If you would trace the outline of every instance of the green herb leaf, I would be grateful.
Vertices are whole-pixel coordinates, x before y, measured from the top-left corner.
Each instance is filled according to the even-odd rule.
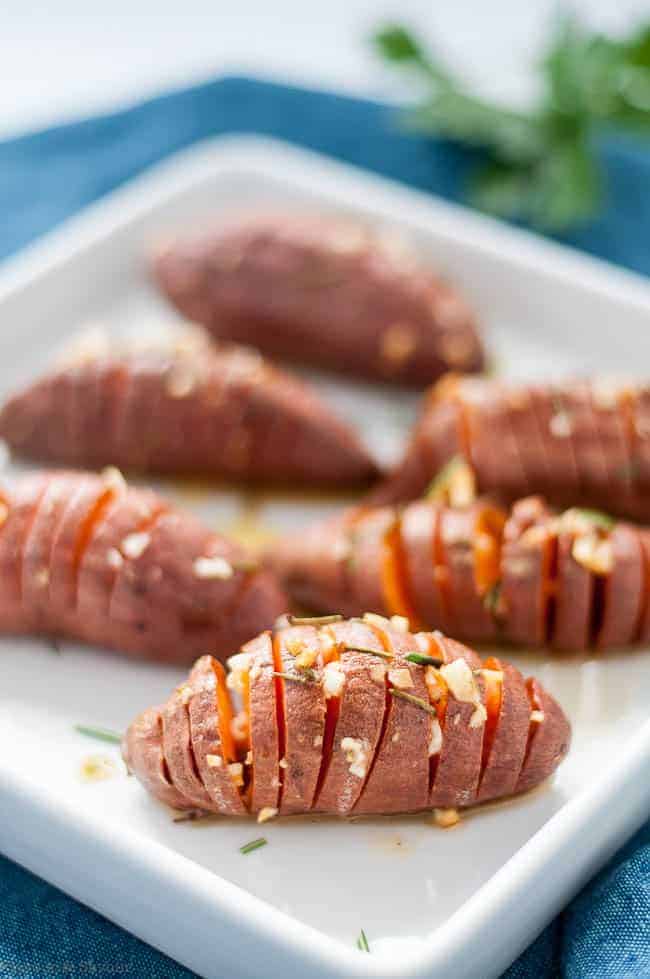
[[[368,953],[370,953],[370,950],[366,935],[362,928],[356,943],[356,947],[361,951]]]
[[[243,845],[239,849],[241,854],[246,855],[268,844],[268,840],[266,838],[262,837],[253,840]]]
[[[400,689],[394,687],[389,690],[390,695],[399,699],[402,699],[435,716],[437,716],[437,711],[427,702],[425,700]]]
[[[468,194],[471,201],[482,209],[512,219],[522,219],[545,230],[560,231],[593,218],[604,200],[604,180],[596,154],[598,130],[611,126],[642,134],[650,134],[650,24],[644,21],[626,36],[616,38],[588,31],[574,16],[565,16],[557,20],[540,64],[540,98],[527,110],[498,103],[474,93],[463,79],[457,77],[406,28],[393,23],[374,34],[375,49],[392,66],[412,72],[424,93],[419,105],[408,114],[412,127],[448,138],[482,152],[484,162],[469,177]]]
[[[122,735],[108,729],[91,727],[82,725],[75,725],[74,730],[87,737],[110,743],[120,744],[122,740]]]
[[[416,652],[410,652],[404,657],[408,661],[423,666],[430,665],[438,668],[443,665],[444,661],[443,659],[434,657]]]
[[[389,660],[393,660],[394,655],[387,651],[374,649],[357,645],[346,644],[345,649],[346,651],[362,653]]]

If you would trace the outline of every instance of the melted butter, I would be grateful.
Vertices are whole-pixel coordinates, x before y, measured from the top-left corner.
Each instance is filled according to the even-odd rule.
[[[104,781],[117,775],[118,771],[118,767],[116,761],[108,755],[95,754],[87,756],[81,763],[80,772],[80,777],[83,782],[93,782]]]

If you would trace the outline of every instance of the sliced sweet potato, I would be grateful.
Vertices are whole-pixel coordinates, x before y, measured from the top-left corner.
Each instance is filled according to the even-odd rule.
[[[605,500],[611,487],[610,480],[611,475],[606,446],[599,430],[597,413],[589,383],[584,381],[576,381],[562,391],[568,427],[571,431],[571,439],[575,449],[575,459],[584,500],[595,504]]]
[[[280,802],[280,811],[284,814],[308,811],[313,804],[322,759],[326,709],[325,695],[322,683],[322,670],[318,660],[321,649],[319,632],[309,625],[279,630],[274,637],[274,659],[277,672],[284,675],[280,678],[282,712],[284,716],[284,755],[279,764],[283,771]],[[314,659],[309,668],[300,668],[298,657],[304,654]]]
[[[271,634],[265,633],[245,645],[241,651],[250,656],[251,663],[248,675],[248,709],[250,732],[250,747],[252,758],[252,772],[250,786],[250,807],[254,813],[266,808],[278,808],[280,751],[277,718],[276,687],[274,675],[275,670]]]
[[[413,503],[405,508],[402,514],[400,529],[405,561],[405,568],[415,609],[417,621],[445,630],[449,628],[446,607],[435,572],[435,544],[437,536],[437,525],[443,508],[423,501]]]
[[[162,709],[161,713],[163,732],[163,749],[171,781],[177,790],[198,808],[209,811],[215,807],[200,777],[193,749],[188,704],[193,693],[193,685],[189,683],[181,686],[174,691]]]
[[[342,421],[306,384],[267,364],[254,352],[228,347],[214,348],[205,341],[183,347],[170,345],[138,351],[114,349],[55,369],[51,374],[15,394],[0,411],[0,434],[18,454],[84,465],[113,464],[128,468],[166,472],[194,472],[240,479],[310,484],[351,485],[368,482],[378,470],[351,427]]]
[[[419,811],[427,806],[429,771],[429,747],[431,740],[432,716],[421,707],[394,694],[407,693],[426,703],[429,698],[422,670],[407,662],[405,656],[417,648],[413,635],[396,630],[388,623],[375,627],[387,651],[393,654],[387,674],[388,694],[382,732],[360,796],[352,811],[357,815],[381,813]]]
[[[356,804],[375,756],[381,732],[386,703],[386,661],[369,653],[349,651],[348,646],[381,651],[385,648],[373,628],[359,620],[333,624],[330,631],[341,650],[336,669],[343,674],[342,688],[339,696],[332,695],[328,700],[328,711],[333,702],[338,701],[332,726],[331,739],[326,738],[320,788],[315,803],[316,810],[344,816],[349,814]]]
[[[558,536],[557,549],[557,584],[552,641],[553,646],[558,649],[569,650],[583,650],[589,647],[594,618],[594,603],[595,599],[594,576],[587,567],[575,560],[573,553],[574,544],[576,539],[574,534],[561,531]]]
[[[636,528],[620,522],[613,528],[608,541],[611,551],[611,569],[608,573],[605,567],[602,618],[599,630],[595,638],[596,645],[601,648],[623,646],[633,641],[636,637],[646,598],[645,558],[639,532]]]
[[[386,536],[396,525],[397,516],[393,508],[383,507],[362,513],[354,523],[350,531],[350,555],[347,565],[348,580],[356,608],[361,611],[368,611],[385,614],[389,611],[386,604],[382,571],[382,561]]]
[[[440,533],[444,565],[447,570],[450,619],[458,633],[469,640],[476,639],[485,641],[495,635],[495,623],[490,611],[486,606],[477,584],[476,548],[479,511],[481,507],[471,506],[457,509],[443,508],[440,515]]]
[[[194,809],[191,800],[179,791],[171,782],[163,748],[161,708],[152,707],[142,713],[130,726],[125,736],[122,747],[123,758],[128,768],[151,794],[160,801],[175,809]]]
[[[286,599],[271,573],[252,568],[241,548],[208,530],[188,515],[172,512],[162,499],[147,490],[128,490],[120,477],[49,473],[19,481],[7,497],[7,515],[0,529],[0,578],[5,594],[1,623],[6,632],[40,631],[68,636],[135,654],[174,662],[194,656],[207,648],[225,657],[257,632],[261,624],[270,625],[286,606]],[[55,511],[50,511],[52,496],[44,496],[50,485],[62,494]]]
[[[250,748],[242,766],[242,753],[249,745],[235,742],[230,733],[232,707],[220,663],[203,656],[164,709],[166,733],[162,741],[158,708],[137,719],[127,733],[123,752],[128,765],[153,794],[177,807],[210,809],[226,814],[259,813],[263,821],[278,812],[359,815],[419,811],[431,807],[462,807],[533,787],[549,777],[568,749],[569,726],[560,708],[534,679],[524,683],[517,670],[498,660],[488,659],[484,668],[476,653],[439,633],[406,633],[403,621],[369,614],[365,618],[317,625],[277,626],[272,643],[268,633],[262,634],[231,661],[234,690],[243,690],[243,702],[252,722]],[[248,789],[242,784],[244,769],[251,769]],[[273,680],[271,661],[280,675]],[[274,681],[281,697],[273,697]]]
[[[352,560],[351,533],[356,511],[348,510],[310,526],[298,533],[287,535],[274,544],[268,556],[270,565],[284,583],[297,603],[308,609],[331,613],[355,614],[358,610],[358,605],[349,585],[349,567]]]
[[[199,659],[192,670],[189,679],[188,704],[192,752],[199,779],[211,802],[207,809],[213,809],[225,815],[243,815],[247,812],[239,787],[239,763],[234,761],[234,752],[229,728],[232,712],[224,680],[223,668],[208,655]]]
[[[29,632],[32,628],[32,617],[22,600],[22,564],[25,544],[37,513],[40,503],[49,483],[49,477],[43,473],[27,477],[14,487],[3,490],[0,512],[4,518],[0,530],[0,585],[2,596],[0,607],[0,621],[4,630],[14,632]]]
[[[541,783],[554,771],[568,752],[570,744],[570,725],[559,704],[550,696],[536,679],[530,678],[526,682],[531,711],[530,730],[523,766],[515,787],[516,792],[525,791]]]
[[[433,807],[456,808],[472,804],[476,798],[481,773],[482,751],[485,723],[487,716],[484,707],[485,686],[482,676],[473,674],[473,670],[480,670],[482,665],[478,656],[466,647],[445,636],[435,633],[436,642],[446,666],[460,659],[466,664],[469,675],[473,677],[477,696],[475,701],[458,698],[452,686],[447,682],[448,689],[445,715],[442,724],[442,743],[428,804]],[[443,679],[448,682],[442,668]]]
[[[550,606],[555,590],[555,571],[557,552],[557,533],[550,519],[550,513],[542,500],[536,496],[515,503],[504,529],[501,563],[501,584],[499,600],[503,610],[504,635],[513,643],[531,646],[543,646],[549,640]]]
[[[481,802],[510,795],[514,793],[524,760],[528,738],[530,718],[530,706],[524,678],[514,666],[496,659],[488,659],[485,663],[484,679],[487,685],[486,702],[488,713],[483,752],[483,768],[476,802]],[[500,681],[488,677],[491,670],[493,677],[503,677]],[[496,694],[496,702],[492,704]]]
[[[437,279],[413,254],[387,246],[386,239],[371,233],[370,229],[331,215],[256,214],[230,220],[208,232],[169,243],[154,257],[153,274],[163,291],[188,319],[204,324],[215,336],[251,344],[271,354],[365,377],[419,385],[428,384],[447,369],[479,370],[484,360],[472,313],[454,290]]]

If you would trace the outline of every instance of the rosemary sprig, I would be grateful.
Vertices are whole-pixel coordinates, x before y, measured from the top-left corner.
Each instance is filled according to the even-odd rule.
[[[423,699],[397,688],[391,687],[389,692],[392,696],[406,701],[434,716],[437,716],[437,712],[434,707],[433,707]]]
[[[75,725],[74,730],[82,735],[109,743],[120,744],[122,740],[122,736],[118,733],[108,729],[98,728],[82,725]]]
[[[332,624],[343,620],[343,616],[340,614],[327,615],[311,617],[307,617],[291,615],[286,616],[288,621],[291,626],[318,626]]]
[[[650,23],[642,21],[625,36],[611,37],[590,31],[573,16],[563,16],[556,25],[540,64],[539,99],[528,108],[512,107],[477,94],[465,79],[457,76],[434,52],[426,50],[415,35],[399,24],[386,25],[372,39],[381,58],[410,74],[425,92],[420,104],[408,114],[414,128],[448,138],[472,149],[476,164],[467,184],[467,195],[478,207],[511,219],[523,219],[544,230],[561,231],[596,217],[603,203],[605,178],[599,158],[598,134],[614,127],[646,136],[650,127]]]
[[[281,671],[273,671],[272,675],[282,679],[303,684],[314,682],[305,675],[306,671],[304,671],[303,675],[299,675]]]
[[[405,659],[410,662],[424,666],[429,665],[438,668],[444,664],[444,660],[438,657],[434,657],[416,652],[406,654]]]
[[[246,855],[266,845],[267,845],[268,841],[265,837],[260,837],[249,842],[243,845],[239,849],[241,854]]]
[[[361,929],[359,935],[357,939],[356,946],[359,950],[370,954],[370,950],[367,938],[363,929]]]
[[[392,653],[382,650],[378,650],[358,645],[346,644],[345,647],[345,651],[362,653],[382,658],[387,660],[391,660],[395,657]]]

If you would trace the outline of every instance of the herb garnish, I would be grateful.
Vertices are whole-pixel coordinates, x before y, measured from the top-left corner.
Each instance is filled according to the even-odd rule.
[[[602,206],[605,179],[598,157],[597,134],[614,126],[643,136],[650,129],[650,25],[647,21],[620,38],[591,32],[574,17],[566,15],[558,20],[541,61],[540,98],[528,108],[511,107],[474,93],[466,79],[460,78],[434,53],[427,51],[410,31],[397,24],[386,26],[372,38],[381,57],[410,74],[424,87],[424,99],[409,114],[413,127],[448,138],[482,153],[483,159],[470,175],[466,192],[471,202],[482,209],[512,219],[522,219],[546,230],[560,231],[595,217]]]
[[[389,691],[390,695],[404,700],[437,717],[437,712],[434,707],[433,707],[423,699],[408,693],[400,689],[392,687]]]
[[[368,953],[370,953],[370,950],[366,935],[362,928],[356,943],[356,947],[361,951]]]
[[[241,854],[246,855],[266,845],[267,845],[268,841],[265,837],[260,837],[249,842],[243,845],[239,849]]]
[[[429,665],[438,668],[444,664],[444,660],[441,658],[434,657],[416,652],[410,652],[405,657],[406,660],[415,664],[425,666]]]
[[[330,624],[342,621],[344,617],[340,614],[331,614],[322,616],[310,617],[306,617],[290,615],[287,616],[288,621],[291,626],[317,626]]]
[[[307,684],[313,681],[304,675],[300,675],[279,671],[273,671],[272,676],[299,683]]]
[[[85,736],[110,743],[120,744],[122,740],[122,736],[118,733],[108,729],[91,727],[82,725],[74,725],[75,731]]]

